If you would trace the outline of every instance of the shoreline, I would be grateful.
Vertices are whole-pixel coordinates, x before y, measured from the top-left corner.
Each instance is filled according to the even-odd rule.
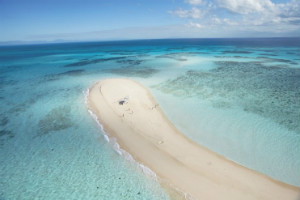
[[[87,103],[88,107],[97,118],[98,123],[100,123],[104,131],[116,139],[121,149],[131,155],[136,162],[148,168],[156,174],[161,185],[167,190],[169,194],[173,191],[189,195],[194,199],[296,199],[300,197],[299,188],[273,179],[265,175],[242,166],[221,156],[190,140],[178,131],[175,127],[165,116],[148,90],[138,83],[134,81],[126,79],[107,79],[96,83],[89,90],[89,95],[87,98]],[[127,102],[121,105],[118,101],[127,97]],[[170,194],[173,198],[178,199],[178,193],[175,198],[174,194]]]

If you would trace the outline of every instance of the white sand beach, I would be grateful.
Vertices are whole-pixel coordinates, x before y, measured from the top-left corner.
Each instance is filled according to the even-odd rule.
[[[165,116],[157,103],[146,88],[134,81],[126,79],[106,79],[97,83],[90,88],[90,93],[88,99],[88,107],[95,114],[107,133],[116,138],[120,147],[132,155],[135,160],[149,168],[156,173],[160,182],[165,186],[172,188],[176,188],[192,197],[194,199],[217,200],[215,199],[232,200],[294,200],[299,199],[300,195],[299,188],[284,183],[230,161],[190,140],[177,130],[174,126]]]

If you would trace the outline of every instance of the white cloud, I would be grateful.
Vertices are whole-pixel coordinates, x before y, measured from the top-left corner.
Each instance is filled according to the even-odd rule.
[[[232,26],[237,26],[241,24],[237,22],[227,18],[220,18],[216,16],[212,16],[209,21],[210,26],[226,26],[224,25],[229,26],[227,25]]]
[[[268,33],[268,36],[281,36],[285,34],[291,33],[300,35],[300,0],[290,0],[285,3],[276,3],[271,0],[216,0],[212,1],[188,0],[184,0],[184,2],[190,5],[190,9],[179,9],[174,11],[170,11],[172,14],[181,18],[188,18],[186,23],[188,27],[192,27],[198,29],[202,29],[204,26],[206,31],[224,32],[233,33],[238,32],[243,34],[247,33],[251,33],[250,36],[254,33],[261,34]]]
[[[181,18],[189,18],[198,19],[203,17],[205,13],[206,12],[201,12],[201,10],[195,7],[193,7],[193,8],[189,10],[185,10],[180,8],[174,11],[169,11],[169,13],[173,14]]]
[[[235,21],[231,20],[227,18],[223,18],[222,21],[223,19],[223,23],[227,24],[225,25],[235,26],[239,25],[239,23]]]
[[[268,0],[216,0],[216,1],[220,7],[224,8],[232,12],[242,14],[259,13],[272,10],[275,9],[275,5],[272,1]]]
[[[278,7],[279,11],[278,15],[283,18],[287,18],[291,17],[300,18],[300,1],[298,0],[290,0],[292,1],[285,4],[279,4]]]
[[[273,3],[271,0],[216,0],[219,7],[224,8],[229,11],[238,14],[242,15],[244,22],[257,25],[272,24],[288,23],[289,24],[300,24],[300,0],[291,0],[290,2],[278,4]]]
[[[194,27],[200,29],[204,28],[204,26],[199,23],[190,22],[188,25],[190,27]]]
[[[185,4],[186,3],[193,5],[202,5],[200,4],[205,3],[201,0],[185,0]]]

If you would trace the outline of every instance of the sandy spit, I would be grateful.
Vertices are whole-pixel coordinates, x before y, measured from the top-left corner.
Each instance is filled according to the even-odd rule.
[[[173,191],[182,191],[181,195],[184,195],[192,199],[207,200],[215,200],[219,199],[226,200],[291,200],[300,199],[300,191],[298,187],[292,186],[276,180],[237,164],[201,146],[190,140],[177,130],[174,126],[165,116],[157,103],[146,88],[134,81],[127,79],[108,79],[97,82],[90,89],[90,93],[87,100],[88,108],[97,116],[105,131],[116,138],[121,148],[131,154],[135,160],[154,171],[163,187],[167,189],[171,196],[177,199],[179,193]]]

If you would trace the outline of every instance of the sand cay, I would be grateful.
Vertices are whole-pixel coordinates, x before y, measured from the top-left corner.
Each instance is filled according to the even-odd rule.
[[[296,187],[274,180],[264,175],[232,162],[213,152],[195,143],[180,133],[166,117],[147,89],[134,81],[126,79],[107,79],[97,83],[90,88],[90,93],[88,99],[88,107],[95,114],[107,133],[116,138],[121,148],[125,150],[132,155],[135,160],[149,168],[156,173],[161,184],[169,187],[170,196],[176,198],[170,190],[175,188],[193,199],[214,200],[220,199],[237,200],[286,200],[299,199],[300,190]]]

